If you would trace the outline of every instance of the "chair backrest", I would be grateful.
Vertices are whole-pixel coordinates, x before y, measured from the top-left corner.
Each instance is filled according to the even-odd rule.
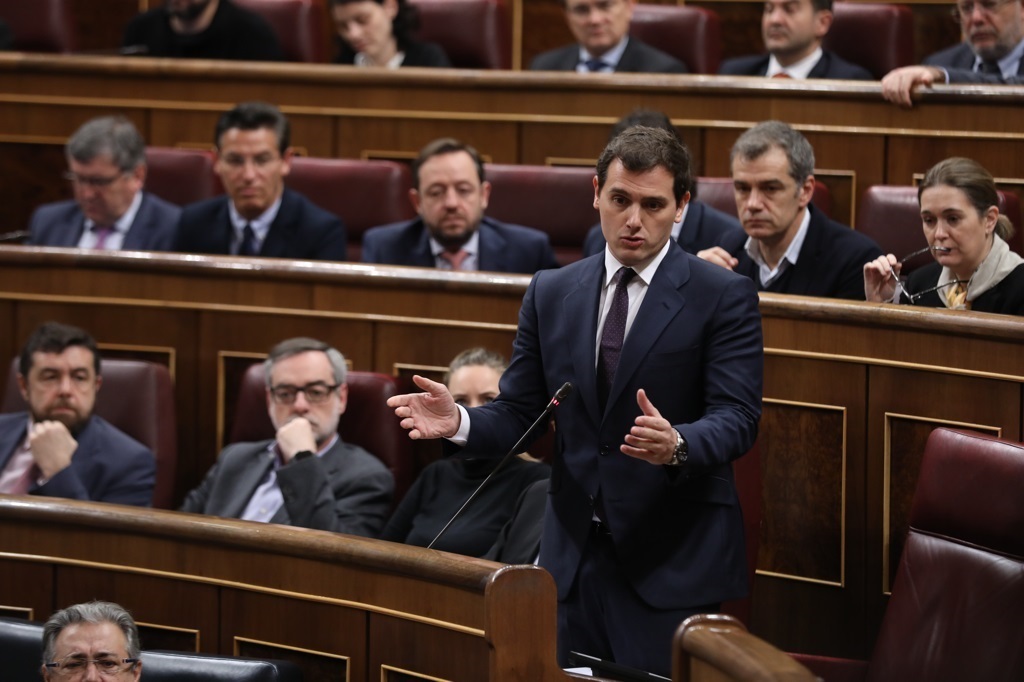
[[[737,211],[732,178],[724,177],[697,177],[697,197],[703,202],[729,215],[737,216]],[[831,217],[833,205],[831,194],[826,185],[816,180],[811,202],[827,216]]]
[[[515,223],[538,229],[548,234],[559,263],[564,265],[582,257],[582,246],[589,229],[599,222],[599,214],[593,207],[594,190],[593,183],[595,172],[592,167],[560,167],[535,165],[487,164],[485,174],[492,186],[487,215],[501,221]]]
[[[4,678],[12,680],[41,680],[41,674],[43,624],[14,618],[0,617],[0,659],[3,665]]]
[[[691,5],[661,5],[640,3],[635,5],[629,31],[630,35],[682,61],[691,73],[716,74],[720,63],[721,53],[720,21],[717,13],[711,10]]]
[[[334,159],[295,157],[292,162],[291,171],[285,180],[289,187],[301,193],[322,208],[341,217],[345,224],[349,241],[348,260],[360,262],[362,234],[373,226],[414,218],[415,214],[408,196],[408,191],[411,186],[411,176],[408,166],[393,161]]]
[[[286,59],[295,62],[324,63],[329,61],[325,2],[315,0],[233,0],[237,5],[260,15],[274,30]]]
[[[733,473],[744,521],[745,545],[748,567],[748,581],[752,591],[756,572],[759,547],[762,516],[762,478],[759,446],[757,442],[745,455],[733,462]],[[747,598],[729,601],[722,604],[722,612],[733,616],[748,625],[751,621],[753,594]]]
[[[280,660],[267,660],[221,656],[189,652],[161,651],[143,651],[141,682],[302,682],[303,676],[299,667],[292,662]]]
[[[214,155],[211,151],[162,147],[146,147],[147,173],[145,189],[165,200],[180,206],[210,198],[223,193],[223,189],[219,179],[214,170]]]
[[[1024,445],[977,434],[940,428],[932,432],[926,444],[910,512],[909,530],[876,646],[869,664],[869,680],[923,679],[934,680],[1024,680],[1024,495]]]
[[[21,51],[36,52],[68,53],[75,51],[77,44],[73,13],[74,0],[34,0],[27,2],[20,0],[0,0],[0,17],[9,25],[13,39],[13,49]]]
[[[908,7],[901,5],[863,3],[859,2],[835,2],[833,6],[833,23],[823,41],[823,48],[834,52],[843,59],[866,68],[879,80],[892,69],[916,63],[914,57],[914,31],[913,14]]]
[[[377,457],[389,468],[395,478],[395,504],[400,500],[413,480],[415,467],[411,441],[391,409],[387,407],[386,400],[400,392],[395,378],[384,374],[369,372],[349,371],[346,378],[349,389],[347,407],[339,422],[338,430],[345,442],[358,445]],[[228,443],[266,440],[274,437],[275,431],[267,411],[265,382],[262,363],[255,363],[243,374]]]
[[[505,0],[409,0],[419,12],[420,27],[415,36],[420,40],[437,43],[443,48],[454,67],[480,69],[511,69],[512,53],[511,24]]]
[[[856,229],[875,240],[885,253],[892,253],[899,259],[925,246],[916,186],[876,185],[867,188],[861,196],[857,212]],[[1023,243],[1020,229],[1020,204],[1018,196],[1012,192],[999,190],[1000,202],[1000,211],[1006,214],[1017,229],[1009,241],[1010,249],[1021,254]],[[902,274],[908,274],[917,268],[932,262],[929,256],[923,255],[908,261],[903,265]]]
[[[146,446],[155,454],[157,472],[153,500],[153,507],[169,509],[173,507],[173,496],[177,454],[177,425],[173,383],[167,368],[159,364],[138,360],[104,359],[101,366],[103,385],[97,396],[94,413]],[[15,412],[28,409],[17,387],[17,357],[11,364],[0,412]]]

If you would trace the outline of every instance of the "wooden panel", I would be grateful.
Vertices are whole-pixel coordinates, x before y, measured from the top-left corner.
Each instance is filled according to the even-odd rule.
[[[44,621],[54,609],[54,571],[52,567],[44,564],[0,558],[0,575],[4,576],[4,580],[0,581],[0,616]]]

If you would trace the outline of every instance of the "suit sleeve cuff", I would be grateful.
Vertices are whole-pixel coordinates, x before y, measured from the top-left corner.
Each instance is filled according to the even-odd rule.
[[[468,441],[468,437],[470,428],[470,422],[468,412],[462,405],[455,405],[460,413],[460,425],[458,431],[451,437],[447,439],[454,444],[461,447],[465,446]]]

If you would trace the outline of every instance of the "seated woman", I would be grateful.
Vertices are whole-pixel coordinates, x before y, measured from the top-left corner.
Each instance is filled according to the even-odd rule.
[[[404,0],[331,0],[331,11],[340,40],[340,51],[335,63],[392,68],[403,66],[432,67],[450,67],[451,63],[441,47],[432,43],[424,43],[413,40],[412,33],[418,26],[418,14],[416,9]]]
[[[501,456],[483,459],[445,458],[432,463],[421,472],[385,527],[381,539],[426,547],[501,460]],[[510,459],[495,475],[466,510],[448,529],[436,545],[436,549],[472,556],[482,556],[489,550],[513,512],[518,496],[532,483],[550,476],[550,466],[520,454]],[[460,353],[451,362],[445,381],[456,402],[466,407],[475,407],[492,401],[497,396],[499,379],[506,366],[504,357],[482,348],[472,348]]]
[[[941,161],[928,171],[918,189],[918,197],[927,249],[936,261],[913,272],[904,284],[898,280],[902,263],[892,253],[880,257],[864,265],[865,296],[868,301],[907,302],[918,305],[1017,315],[1024,314],[1024,258],[1010,250],[1006,241],[1013,233],[1013,225],[998,209],[999,198],[992,175],[979,164],[971,159],[955,157]]]

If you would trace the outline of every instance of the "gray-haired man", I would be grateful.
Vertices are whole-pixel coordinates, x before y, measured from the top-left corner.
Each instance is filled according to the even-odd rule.
[[[95,601],[71,606],[54,613],[44,625],[42,675],[46,682],[61,680],[85,680],[102,679],[139,681],[142,667],[138,631],[132,616],[121,606],[108,602]]]

